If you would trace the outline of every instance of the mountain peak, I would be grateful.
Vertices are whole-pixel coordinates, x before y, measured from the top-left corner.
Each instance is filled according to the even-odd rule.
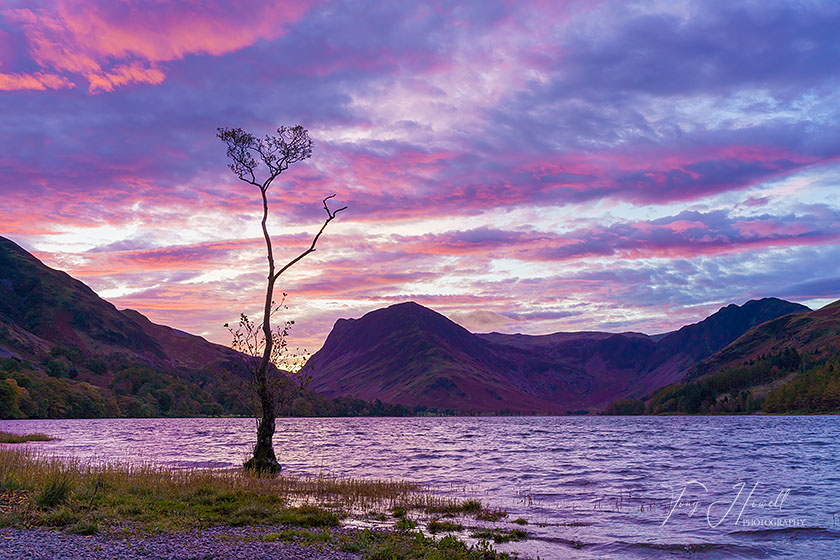
[[[635,396],[679,380],[687,368],[731,342],[753,325],[805,308],[773,297],[725,307],[703,321],[657,339],[638,333],[557,333],[539,336],[491,334],[475,335],[435,311],[410,300],[372,311],[357,319],[339,320],[323,346],[308,362],[313,379],[313,389],[329,397],[348,396],[370,400],[376,398],[404,405],[489,412],[508,410],[555,413],[601,406],[620,397]]]

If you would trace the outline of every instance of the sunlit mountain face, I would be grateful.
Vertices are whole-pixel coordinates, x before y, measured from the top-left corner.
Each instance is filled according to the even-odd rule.
[[[338,317],[358,317],[371,310],[406,300],[433,307],[474,332],[542,333],[583,330],[664,333],[709,315],[725,304],[773,296],[818,308],[836,299],[840,278],[840,162],[840,78],[836,70],[840,11],[836,3],[716,2],[463,2],[455,4],[251,3],[247,9],[223,2],[150,4],[132,0],[113,4],[71,0],[59,2],[6,2],[0,10],[0,233],[89,285],[119,308],[135,308],[151,320],[228,343],[223,323],[260,312],[266,264],[259,223],[259,192],[231,174],[215,127],[239,127],[264,135],[284,123],[305,125],[315,142],[314,156],[283,173],[271,191],[269,224],[279,261],[291,259],[306,247],[324,219],[321,198],[332,193],[348,209],[329,225],[314,252],[279,281],[296,324],[294,344],[316,351]]]

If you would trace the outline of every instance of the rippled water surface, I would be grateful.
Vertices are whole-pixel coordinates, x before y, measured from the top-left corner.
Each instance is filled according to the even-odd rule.
[[[476,497],[509,511],[509,518],[526,517],[529,541],[499,547],[546,559],[655,558],[765,558],[840,559],[840,417],[749,417],[336,418],[279,419],[275,444],[286,473],[314,476],[320,472],[357,477],[390,478],[413,480],[446,494]],[[246,457],[256,427],[250,419],[0,420],[0,429],[19,433],[41,431],[62,439],[37,446],[61,455],[153,462],[182,467],[223,467],[240,465]]]

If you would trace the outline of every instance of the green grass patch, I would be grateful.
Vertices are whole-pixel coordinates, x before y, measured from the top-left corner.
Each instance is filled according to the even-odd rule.
[[[276,512],[264,504],[255,503],[257,504],[244,504],[233,512],[229,519],[229,524],[235,526],[244,526],[265,524],[271,522]]]
[[[438,504],[430,504],[424,508],[427,513],[436,514],[441,514],[445,516],[452,516],[464,514],[471,514],[475,515],[479,513],[484,509],[480,501],[471,499],[463,501],[454,501]]]
[[[46,513],[38,518],[39,525],[49,527],[55,527],[62,528],[69,527],[78,523],[83,519],[83,513],[76,511],[74,508],[63,506]]]
[[[483,508],[475,514],[476,519],[484,521],[494,522],[500,520],[508,515],[507,511],[499,509],[489,509]]]
[[[88,536],[96,534],[99,530],[99,526],[97,521],[93,520],[82,520],[73,525],[67,531],[73,534]]]
[[[474,532],[470,535],[474,538],[487,540],[491,540],[496,543],[503,543],[513,541],[520,541],[527,538],[527,532],[521,529],[514,529],[509,531],[505,531],[500,529],[483,529]]]
[[[462,531],[464,528],[462,524],[445,520],[441,520],[436,518],[429,521],[427,525],[427,529],[431,534],[435,534],[443,532],[453,532]]]
[[[7,444],[13,444],[29,442],[36,442],[53,441],[57,439],[42,433],[22,434],[16,434],[0,431],[0,443]]]
[[[340,522],[340,516],[333,511],[313,505],[303,505],[303,506],[288,508],[280,512],[279,519],[280,523],[293,525],[303,527],[325,527],[338,526]]]
[[[395,524],[395,528],[402,531],[409,531],[414,529],[417,527],[417,523],[413,520],[406,516],[404,516],[399,518]]]
[[[426,499],[419,487],[408,483],[325,477],[300,478],[285,476],[271,478],[251,476],[243,470],[181,470],[162,467],[119,464],[99,464],[77,459],[58,459],[45,456],[25,447],[0,448],[0,497],[0,522],[0,526],[24,526],[71,527],[85,520],[96,519],[100,532],[112,528],[137,534],[198,529],[220,525],[240,526],[266,524],[289,525],[306,528],[338,526],[345,511],[371,508],[381,512],[394,503],[402,502],[424,504]]]
[[[518,518],[513,520],[512,522],[519,525],[523,525],[523,526],[528,524],[528,521],[524,518],[520,517]]]

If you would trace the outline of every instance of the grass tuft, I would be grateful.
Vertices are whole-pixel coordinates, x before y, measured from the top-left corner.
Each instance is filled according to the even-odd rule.
[[[507,511],[499,509],[493,510],[483,508],[475,514],[476,519],[484,521],[494,522],[507,516],[508,515]]]
[[[11,474],[7,474],[0,482],[0,491],[5,492],[11,491],[20,490],[24,489],[24,486]]]
[[[264,524],[270,522],[274,514],[274,512],[266,506],[262,504],[246,504],[234,511],[229,520],[229,524],[233,526],[243,526]]]
[[[88,520],[86,521],[80,521],[68,529],[68,532],[75,534],[87,536],[93,535],[99,532],[99,528],[98,523],[93,520]]]
[[[0,432],[0,443],[7,444],[13,444],[29,442],[36,442],[53,441],[57,439],[42,433],[22,434],[17,434],[1,431]]]
[[[395,524],[395,529],[402,531],[409,531],[415,529],[417,526],[417,522],[405,516],[399,518]]]
[[[293,525],[301,527],[327,527],[338,526],[340,522],[340,516],[336,513],[327,509],[312,505],[304,505],[286,509],[280,513],[279,518],[280,523]]]
[[[489,540],[492,540],[496,543],[503,543],[513,541],[520,541],[527,538],[527,532],[521,529],[516,529],[506,532],[500,529],[483,529],[474,532],[470,535],[474,538]]]
[[[454,532],[461,531],[464,529],[463,524],[444,520],[442,521],[436,518],[434,518],[428,522],[427,527],[428,531],[432,534],[436,534],[442,532]]]
[[[39,507],[46,509],[51,509],[67,502],[73,490],[73,482],[68,474],[60,472],[54,474],[46,483],[38,495],[36,501]]]
[[[463,514],[471,514],[475,515],[480,513],[484,509],[480,501],[472,499],[459,502],[454,500],[436,504],[429,504],[423,508],[427,513],[434,514],[441,514],[448,517]]]

